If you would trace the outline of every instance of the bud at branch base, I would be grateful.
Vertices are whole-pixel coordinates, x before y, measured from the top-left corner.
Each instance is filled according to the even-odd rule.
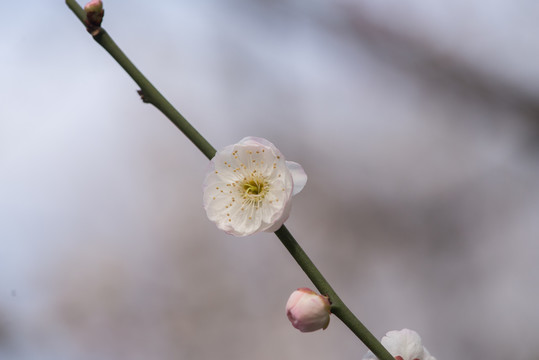
[[[308,288],[300,288],[292,293],[286,305],[286,312],[288,318],[294,327],[302,332],[312,332],[321,329],[326,329],[329,324],[330,318],[330,304],[327,296],[320,295]]]

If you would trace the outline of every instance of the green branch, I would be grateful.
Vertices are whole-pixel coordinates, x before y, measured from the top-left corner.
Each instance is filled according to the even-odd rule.
[[[348,308],[333,289],[329,283],[320,272],[315,265],[287,229],[284,225],[279,229],[275,233],[292,256],[323,296],[327,295],[331,303],[331,312],[341,320],[380,360],[395,360],[392,356],[383,346],[374,335],[370,332]]]
[[[102,46],[118,63],[140,87],[139,93],[143,101],[150,103],[162,112],[188,139],[192,141],[197,148],[209,159],[214,157],[216,151],[209,143],[169,102],[135,66],[117,45],[103,28],[99,28],[93,35],[94,40]],[[83,24],[86,24],[86,14],[76,1],[72,0],[66,0],[66,4],[75,14]]]
[[[140,87],[139,93],[143,101],[152,104],[158,109],[180,130],[187,136],[208,159],[212,159],[217,151],[209,143],[163,96],[135,66],[121,50],[102,27],[88,29],[95,41],[101,45],[131,77]],[[347,307],[313,263],[284,225],[275,233],[295,260],[320,292],[320,293],[329,297],[331,304],[331,312],[336,316],[381,360],[395,360],[392,356],[363,324],[357,318]],[[75,0],[66,0],[67,6],[72,10],[82,23],[86,25],[86,13]]]

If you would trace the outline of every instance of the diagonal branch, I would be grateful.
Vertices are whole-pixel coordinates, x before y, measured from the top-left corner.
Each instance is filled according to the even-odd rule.
[[[392,356],[375,337],[348,308],[332,288],[294,238],[284,225],[275,233],[305,273],[321,293],[328,296],[332,304],[332,313],[336,316],[381,360],[395,360]],[[144,102],[150,103],[156,107],[170,120],[210,159],[214,157],[216,151],[196,130],[160,93],[135,66],[121,50],[103,28],[99,27],[91,29],[92,36],[119,64],[141,88],[139,92]],[[83,24],[87,23],[85,13],[75,0],[66,0],[66,3]]]
[[[209,159],[213,158],[216,151],[210,144],[171,104],[151,83],[138,69],[129,59],[117,45],[103,28],[100,28],[96,31],[92,32],[93,39],[102,46],[118,63],[140,87],[139,95],[145,103],[150,103],[158,109],[191,141]],[[86,24],[86,15],[84,11],[75,0],[66,0],[66,4],[75,14],[83,24]]]
[[[381,360],[393,360],[392,356],[376,338],[347,307],[284,225],[275,233],[298,264],[320,292],[328,296],[332,304],[331,311]],[[139,94],[144,102],[150,103],[156,107],[186,135],[204,154],[209,160],[215,156],[215,150],[196,130],[163,96],[134,65],[102,27],[92,28],[90,32],[94,39],[100,45],[110,54],[141,88]],[[85,11],[73,0],[66,0],[67,6],[72,10],[82,23],[87,24]]]

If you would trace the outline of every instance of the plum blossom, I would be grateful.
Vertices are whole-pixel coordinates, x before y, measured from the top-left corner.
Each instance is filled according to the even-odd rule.
[[[300,288],[292,293],[286,305],[286,312],[288,318],[294,327],[302,332],[310,332],[322,329],[326,329],[329,324],[330,318],[330,305],[328,297],[320,295],[316,293],[308,288]]]
[[[236,144],[230,145],[217,152],[210,164],[210,170],[206,176],[203,188],[203,205],[209,219],[215,223],[219,229],[236,236],[244,236],[263,231],[273,232],[280,228],[287,219],[290,213],[292,196],[301,191],[307,181],[307,177],[301,166],[295,162],[287,161],[278,149],[266,139],[253,137],[246,137]]]
[[[406,328],[399,331],[396,330],[387,332],[381,341],[382,345],[394,356],[396,360],[436,360],[422,344],[421,339],[417,332]],[[377,360],[377,358],[370,350],[363,358],[363,360]]]

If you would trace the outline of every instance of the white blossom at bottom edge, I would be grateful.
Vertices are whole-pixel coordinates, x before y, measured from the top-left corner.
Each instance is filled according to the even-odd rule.
[[[381,341],[382,345],[398,360],[436,360],[422,344],[421,339],[417,332],[406,328],[399,331],[397,330],[387,332]],[[377,360],[378,358],[370,351],[368,351],[363,358],[363,360]]]

